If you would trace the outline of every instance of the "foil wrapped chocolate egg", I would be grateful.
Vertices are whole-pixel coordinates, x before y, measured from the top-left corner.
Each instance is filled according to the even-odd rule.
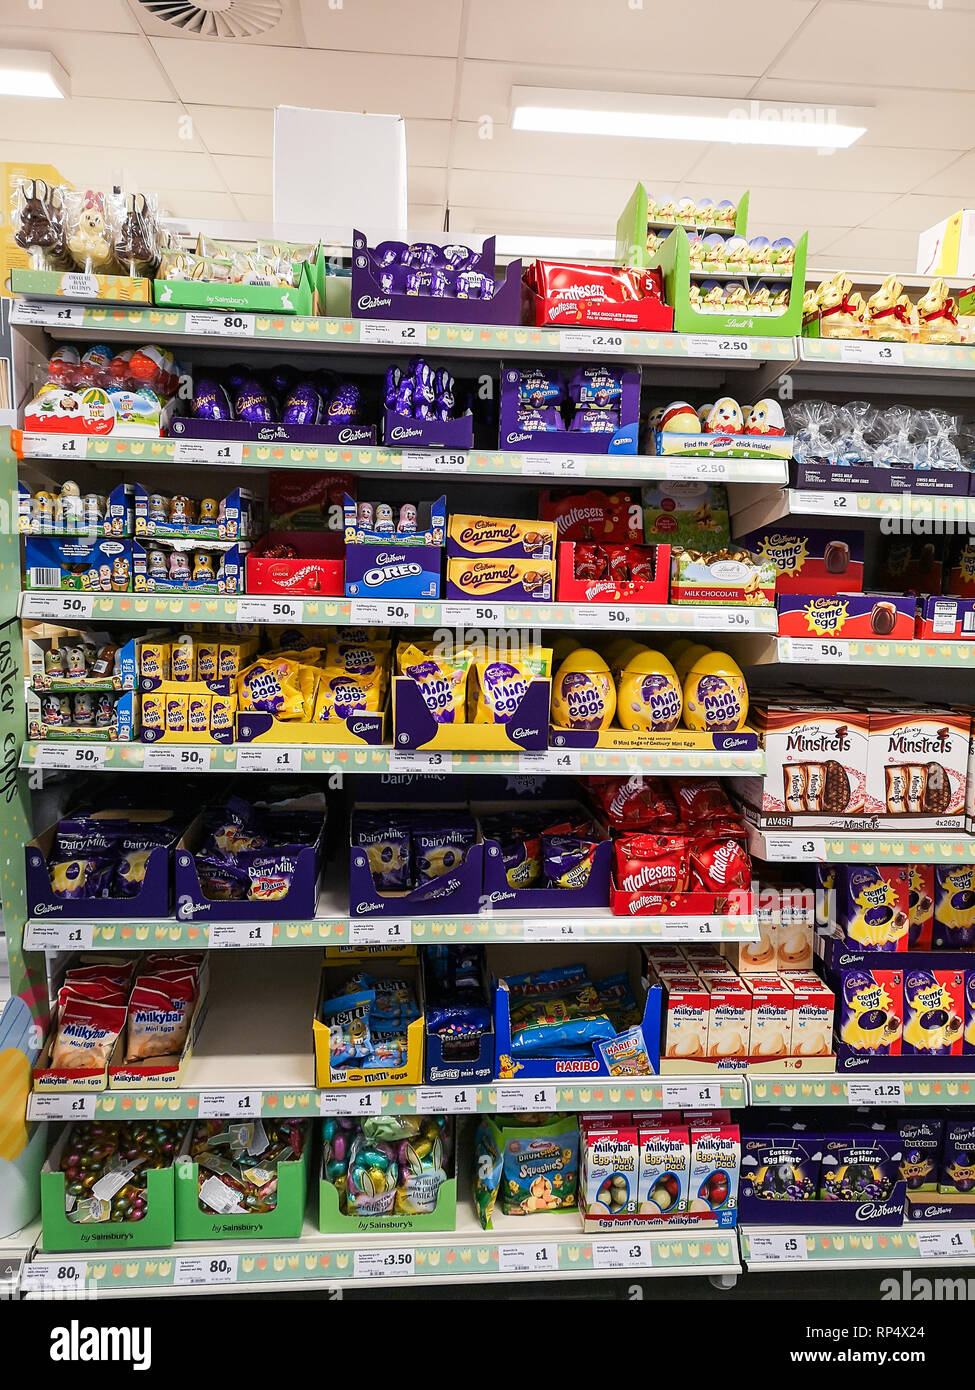
[[[258,424],[274,423],[275,416],[270,397],[264,386],[256,378],[250,377],[241,384],[234,402],[235,415],[238,420]]]
[[[227,392],[219,382],[208,378],[196,379],[190,410],[193,417],[199,419],[221,421],[230,421],[234,419],[234,414]]]
[[[331,423],[355,424],[358,420],[361,402],[359,387],[353,383],[345,382],[338,387],[328,405],[328,417]]]
[[[287,398],[293,386],[297,384],[296,380],[297,374],[294,368],[287,364],[280,364],[271,368],[268,374],[268,381],[270,388],[278,398],[283,399]]]
[[[282,423],[292,425],[316,425],[321,422],[324,408],[321,395],[314,385],[307,381],[297,383],[288,393],[281,417]]]

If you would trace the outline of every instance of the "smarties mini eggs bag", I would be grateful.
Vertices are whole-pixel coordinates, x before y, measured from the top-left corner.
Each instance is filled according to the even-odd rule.
[[[204,841],[194,856],[203,895],[211,900],[271,902],[285,900],[291,888],[299,851],[318,843],[324,830],[325,800],[319,794],[297,800],[252,805],[239,797],[230,797],[223,806],[206,807],[203,813]]]
[[[486,977],[484,948],[480,946],[453,946],[439,945],[426,948],[424,955],[426,1008],[425,1017],[427,1032],[438,1035],[441,1043],[441,1056],[444,1061],[464,1061],[478,1056],[482,1036],[492,1031],[493,1023]]]

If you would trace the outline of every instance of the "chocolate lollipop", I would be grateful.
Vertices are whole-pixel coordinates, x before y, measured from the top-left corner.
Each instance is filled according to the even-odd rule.
[[[56,261],[65,259],[65,237],[61,209],[55,206],[55,193],[44,180],[34,179],[22,185],[24,205],[21,210],[19,226],[14,237],[15,242],[20,248],[30,252],[34,268],[44,268],[46,258]]]
[[[145,274],[157,260],[152,231],[151,217],[146,196],[134,193],[130,198],[130,206],[119,231],[114,248],[116,256],[131,277]]]

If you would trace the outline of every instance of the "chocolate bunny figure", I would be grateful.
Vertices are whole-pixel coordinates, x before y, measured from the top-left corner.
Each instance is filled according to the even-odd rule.
[[[55,192],[42,179],[33,179],[29,183],[25,181],[21,187],[24,205],[20,213],[20,222],[14,238],[16,244],[23,249],[29,251],[36,268],[44,268],[46,258],[56,261],[64,258],[65,252],[64,231],[60,208],[55,205]]]
[[[86,273],[105,271],[111,267],[114,261],[112,245],[109,239],[106,223],[104,199],[102,195],[89,190],[85,194],[72,231],[68,238],[68,248],[76,264]]]
[[[134,277],[145,272],[156,260],[151,218],[146,197],[141,194],[132,194],[130,198],[130,207],[122,223],[115,245],[115,253],[122,266],[127,268],[130,275]]]

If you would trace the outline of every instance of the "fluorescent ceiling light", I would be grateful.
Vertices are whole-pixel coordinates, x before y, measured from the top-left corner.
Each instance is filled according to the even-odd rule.
[[[499,256],[518,257],[535,257],[557,259],[568,259],[586,258],[602,260],[615,258],[615,244],[614,238],[586,237],[574,237],[511,234],[496,236],[496,251]]]
[[[513,87],[511,127],[516,130],[620,138],[657,139],[826,149],[848,148],[866,132],[867,126],[855,122],[865,117],[869,109],[743,99],[692,98]]]
[[[67,73],[50,52],[6,49],[0,49],[0,96],[13,96],[52,99],[66,98],[70,91],[70,80]]]

